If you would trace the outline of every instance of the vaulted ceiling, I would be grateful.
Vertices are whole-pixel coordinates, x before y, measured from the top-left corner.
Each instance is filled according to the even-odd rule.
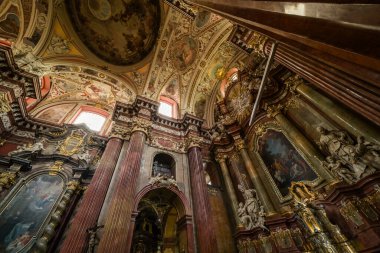
[[[169,97],[178,103],[180,116],[187,112],[193,113],[206,120],[207,126],[213,123],[213,112],[217,98],[220,94],[219,87],[229,69],[239,66],[249,54],[231,42],[235,29],[232,23],[214,14],[188,6],[183,1],[169,1],[147,0],[138,1],[116,0],[42,0],[40,1],[2,1],[0,17],[0,36],[5,34],[6,27],[2,26],[2,20],[13,18],[20,28],[10,32],[14,36],[7,36],[14,44],[15,52],[29,52],[42,62],[43,68],[39,74],[50,77],[50,91],[33,111],[50,104],[55,106],[70,101],[99,107],[111,113],[116,101],[131,103],[138,94],[156,100],[163,96]],[[26,10],[32,7],[33,12],[28,16],[34,16],[33,22],[27,21]]]

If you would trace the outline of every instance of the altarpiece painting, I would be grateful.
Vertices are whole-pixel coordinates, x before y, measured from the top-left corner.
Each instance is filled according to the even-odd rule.
[[[0,213],[0,252],[14,253],[27,251],[31,247],[43,225],[57,202],[63,191],[65,186],[63,178],[58,175],[50,175],[46,173],[32,178],[20,187]]]
[[[292,144],[281,131],[277,131],[273,129],[268,129],[262,137],[261,136],[258,143],[259,145],[258,152],[260,156],[282,196],[285,197],[289,192],[289,188],[292,182],[307,181],[313,181],[319,178],[318,176]]]

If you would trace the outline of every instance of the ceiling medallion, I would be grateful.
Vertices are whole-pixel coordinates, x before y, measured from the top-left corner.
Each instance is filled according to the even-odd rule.
[[[196,40],[191,37],[186,35],[181,38],[176,42],[174,42],[173,48],[170,53],[172,62],[174,67],[178,70],[181,71],[185,71],[191,67],[194,63],[197,57],[198,49],[198,44]]]
[[[160,1],[144,0],[135,1],[117,0],[89,0],[85,1],[79,0],[65,0],[67,13],[70,18],[73,29],[80,40],[86,48],[100,59],[110,64],[117,66],[131,66],[140,62],[148,56],[153,49],[157,41],[159,28],[161,23],[161,10]]]

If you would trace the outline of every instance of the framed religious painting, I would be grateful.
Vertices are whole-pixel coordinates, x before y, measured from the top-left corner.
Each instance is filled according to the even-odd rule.
[[[41,173],[36,173],[26,178],[16,185],[8,197],[0,204],[0,252],[27,252],[31,249],[43,230],[53,211],[59,203],[66,186],[65,180],[63,176],[59,174],[52,175],[45,171]]]
[[[308,160],[298,148],[296,144],[292,142],[282,130],[276,127],[267,126],[255,140],[254,150],[262,168],[263,168],[265,173],[270,180],[270,182],[281,202],[282,203],[291,199],[289,192],[289,188],[293,182],[304,182],[312,186],[318,185],[321,181],[320,175],[313,169]]]

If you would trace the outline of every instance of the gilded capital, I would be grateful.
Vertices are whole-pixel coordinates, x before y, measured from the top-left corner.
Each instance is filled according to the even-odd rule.
[[[293,93],[297,93],[297,87],[300,85],[304,84],[304,80],[298,75],[293,75],[295,76],[292,76],[285,81],[286,86],[289,91]]]
[[[186,145],[187,149],[189,149],[193,147],[200,147],[202,142],[203,142],[203,138],[199,136],[191,136],[186,139]]]
[[[118,125],[114,125],[112,128],[111,133],[109,137],[110,138],[116,138],[128,140],[130,138],[131,130],[128,128]]]
[[[150,127],[151,129],[152,124],[153,123],[149,120],[141,118],[134,118],[133,122],[132,123],[132,129],[131,131],[132,133],[138,131],[145,133],[149,138]]]
[[[235,143],[234,144],[237,150],[239,151],[243,149],[245,149],[245,143],[243,139],[239,138],[237,139],[235,139]]]
[[[295,108],[296,109],[300,107],[300,104],[299,95],[293,95],[291,98],[286,101],[284,105],[284,109],[285,111],[291,109],[291,108]]]
[[[267,110],[265,111],[267,111],[267,115],[272,118],[273,118],[277,115],[281,113],[281,112],[284,108],[284,105],[282,104],[277,104],[269,106],[268,106]]]
[[[67,185],[67,190],[71,190],[74,191],[78,188],[80,183],[78,183],[80,182],[76,180],[72,180],[68,182]]]
[[[16,179],[18,176],[18,172],[10,171],[6,172],[1,172],[0,175],[0,193],[4,188],[7,189],[8,189],[15,184],[16,180]]]
[[[215,160],[220,164],[225,163],[227,158],[227,156],[225,154],[221,153],[217,153],[215,157]]]

